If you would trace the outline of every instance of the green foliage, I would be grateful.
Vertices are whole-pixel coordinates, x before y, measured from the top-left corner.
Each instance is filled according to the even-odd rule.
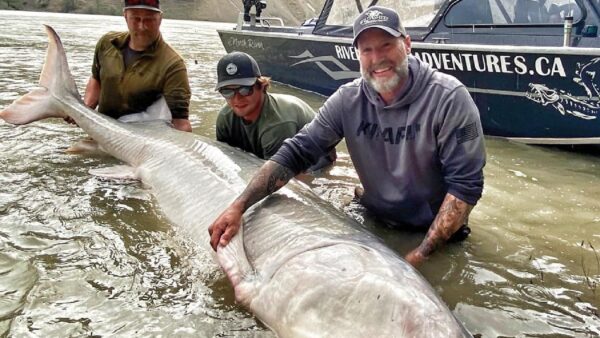
[[[75,10],[79,13],[93,14],[106,15],[122,15],[121,1],[95,0],[75,0]]]
[[[123,15],[122,8],[120,7],[110,6],[106,14],[117,16],[119,16]]]
[[[23,9],[24,1],[20,0],[4,0],[5,5],[6,3],[6,8],[11,9],[19,10]]]
[[[75,0],[63,0],[63,6],[62,11],[67,13],[72,12],[76,9]]]

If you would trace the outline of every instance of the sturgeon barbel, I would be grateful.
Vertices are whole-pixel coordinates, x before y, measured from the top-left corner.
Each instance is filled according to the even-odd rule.
[[[243,219],[244,226],[227,247],[220,248],[214,257],[226,274],[234,289],[236,299],[280,337],[463,337],[469,334],[423,277],[396,253],[352,219],[320,198],[304,185],[293,180],[288,185],[248,210]],[[23,124],[50,117],[70,117],[100,145],[103,150],[131,166],[136,177],[151,188],[163,212],[174,226],[207,250],[211,250],[207,227],[241,192],[263,161],[251,155],[218,142],[189,133],[177,131],[164,122],[124,123],[98,113],[84,105],[69,70],[64,49],[59,37],[51,27],[45,26],[50,42],[40,80],[40,87],[20,98],[0,112],[0,117],[11,124]]]

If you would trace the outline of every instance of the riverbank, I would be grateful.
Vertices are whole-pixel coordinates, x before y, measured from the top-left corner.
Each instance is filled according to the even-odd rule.
[[[226,22],[237,22],[238,14],[243,11],[242,0],[179,0],[175,1],[162,1],[161,5],[165,18],[174,19]],[[60,0],[56,1],[44,0],[0,0],[0,10],[17,10],[87,14],[116,15],[122,15],[122,0]],[[279,0],[277,1],[267,1],[267,7],[263,12],[262,16],[274,16],[281,17],[287,25],[297,25],[305,20],[319,15],[324,0],[308,0],[300,2],[289,0]]]

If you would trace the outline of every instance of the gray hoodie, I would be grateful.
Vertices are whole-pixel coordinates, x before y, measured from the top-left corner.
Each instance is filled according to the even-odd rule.
[[[288,139],[271,160],[289,168],[298,173],[311,165],[321,156],[345,138],[350,155],[365,192],[361,202],[379,217],[410,226],[427,227],[432,223],[446,194],[449,193],[474,206],[481,196],[483,187],[483,168],[485,164],[485,154],[483,134],[478,111],[466,88],[455,78],[432,69],[429,65],[409,55],[410,78],[395,102],[387,106],[374,89],[362,79],[358,79],[341,87],[326,101],[314,120],[303,128],[294,138]]]

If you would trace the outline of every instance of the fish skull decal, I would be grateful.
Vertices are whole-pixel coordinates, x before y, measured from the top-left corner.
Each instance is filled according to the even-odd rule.
[[[600,98],[600,93],[598,81],[596,75],[600,70],[600,58],[593,58],[590,62],[583,64],[578,64],[578,68],[575,72],[574,82],[582,86],[587,96],[579,97],[563,90],[552,89],[542,84],[529,83],[530,90],[526,93],[526,97],[531,100],[544,106],[550,105],[563,115],[571,115],[586,120],[595,120],[600,114],[600,105],[597,103]]]
[[[375,10],[371,10],[371,11],[367,13],[367,19],[370,21],[374,21],[380,19],[383,13],[381,11]]]

